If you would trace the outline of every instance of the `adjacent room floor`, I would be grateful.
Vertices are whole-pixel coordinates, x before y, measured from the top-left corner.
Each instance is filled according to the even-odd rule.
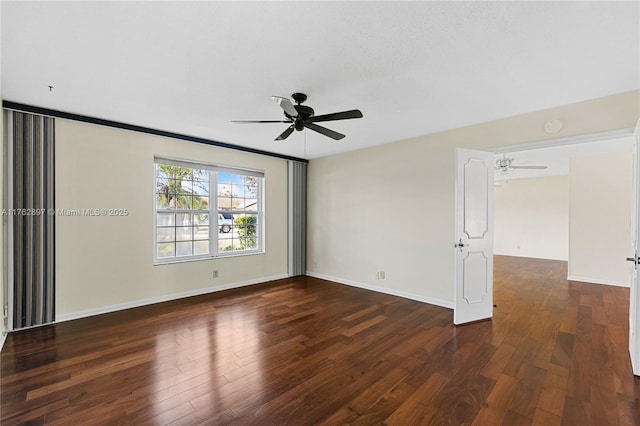
[[[632,375],[628,353],[628,289],[566,281],[566,262],[495,256],[494,320],[454,327],[449,309],[306,277],[275,282],[77,320],[10,334],[1,356],[1,424],[235,424],[242,425],[372,424],[407,425],[413,424],[544,425],[565,424],[640,425],[640,380]]]

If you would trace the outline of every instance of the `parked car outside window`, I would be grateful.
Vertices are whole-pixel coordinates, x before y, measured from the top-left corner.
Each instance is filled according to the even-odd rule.
[[[234,219],[232,214],[226,213],[219,213],[218,218],[219,232],[225,233],[229,233],[231,230],[233,225]]]

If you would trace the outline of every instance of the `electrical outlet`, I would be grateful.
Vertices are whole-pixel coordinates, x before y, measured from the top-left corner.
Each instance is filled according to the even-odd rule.
[[[375,277],[376,280],[379,280],[380,278],[380,273],[378,272],[376,272]]]
[[[385,271],[380,271],[379,273],[380,279],[384,280],[385,278]]]
[[[212,278],[218,278],[219,274],[219,272],[216,268],[215,270],[213,270],[212,274]]]

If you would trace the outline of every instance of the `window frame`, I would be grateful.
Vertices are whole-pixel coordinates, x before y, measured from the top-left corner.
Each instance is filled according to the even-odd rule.
[[[264,187],[265,183],[264,171],[259,170],[219,165],[162,156],[154,156],[153,167],[153,255],[154,265],[160,265],[187,262],[229,257],[253,255],[265,253]],[[223,251],[219,250],[219,239],[220,233],[218,215],[220,210],[218,206],[218,176],[220,172],[246,176],[258,177],[256,211],[244,212],[257,215],[256,224],[257,230],[256,249]],[[209,214],[209,253],[205,254],[167,257],[159,258],[157,250],[158,243],[163,241],[158,241],[158,213],[182,213],[193,214],[198,213]],[[207,210],[182,209],[167,209],[159,208],[157,203],[158,165],[164,165],[182,167],[207,171],[209,175],[209,204]],[[244,213],[239,211],[231,214]]]

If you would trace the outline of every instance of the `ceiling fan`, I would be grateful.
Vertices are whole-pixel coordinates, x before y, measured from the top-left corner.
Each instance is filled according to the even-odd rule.
[[[507,158],[505,153],[502,158],[496,159],[495,170],[500,172],[501,175],[507,175],[510,168],[511,169],[533,169],[540,170],[545,169],[549,166],[543,165],[521,165],[523,166],[513,164],[515,160],[514,158]]]
[[[301,104],[307,100],[307,95],[303,93],[295,93],[290,95],[296,104],[294,105],[288,98],[272,96],[272,99],[277,102],[284,112],[286,120],[234,120],[233,123],[291,123],[291,125],[274,140],[283,140],[292,134],[294,130],[301,131],[305,128],[318,132],[335,140],[339,140],[345,137],[345,135],[316,124],[318,122],[359,118],[363,117],[361,110],[352,110],[314,116],[314,110],[310,107]]]

